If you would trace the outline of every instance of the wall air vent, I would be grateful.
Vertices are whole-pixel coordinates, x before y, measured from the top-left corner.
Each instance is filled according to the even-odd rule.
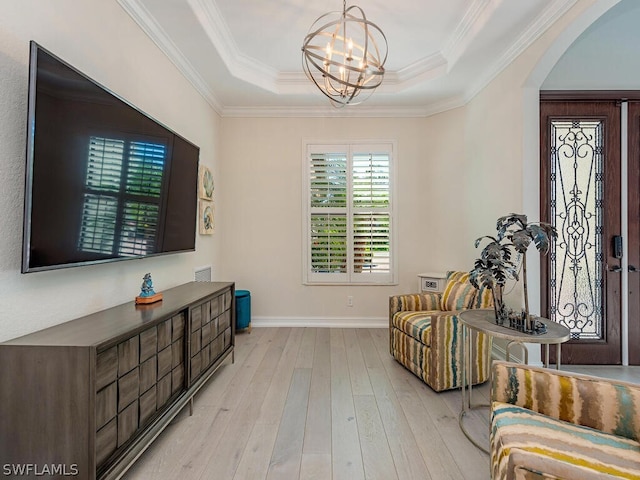
[[[211,282],[212,276],[212,265],[207,265],[209,266],[198,267],[194,270],[195,276],[195,281],[200,282]]]

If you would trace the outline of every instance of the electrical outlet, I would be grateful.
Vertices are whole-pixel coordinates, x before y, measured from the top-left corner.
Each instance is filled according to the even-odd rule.
[[[353,307],[353,296],[348,296],[347,299],[347,306],[352,307]]]

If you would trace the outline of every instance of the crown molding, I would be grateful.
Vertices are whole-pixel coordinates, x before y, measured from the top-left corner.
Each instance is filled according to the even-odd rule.
[[[191,8],[206,34],[228,69],[233,76],[239,79],[255,85],[273,93],[279,93],[279,89],[277,84],[278,72],[256,59],[248,56],[240,51],[221,13],[217,7],[215,1],[207,0],[187,0],[189,7]]]
[[[534,42],[561,17],[572,7],[576,4],[578,0],[554,0],[552,4],[541,13],[536,19],[504,53],[500,57],[489,69],[485,70],[484,75],[465,92],[465,102],[469,101],[481,91],[498,75],[525,50]]]
[[[536,19],[523,33],[507,50],[496,63],[496,68],[501,71],[508,65],[533,43],[560,18],[572,7],[576,4],[578,0],[554,0],[552,4],[539,15]]]
[[[395,72],[390,72],[386,73],[384,83],[391,81],[399,86],[399,90],[405,89],[416,83],[416,80],[429,80],[444,75],[449,68],[447,59],[440,51],[427,57],[425,57]],[[391,79],[386,78],[391,75]]]
[[[275,94],[294,94],[307,91],[308,80],[303,72],[280,72],[245,54],[240,51],[221,13],[213,0],[187,0],[188,4],[210,41],[232,76]],[[120,5],[196,87],[212,106],[218,111],[220,106],[213,93],[165,32],[155,21],[152,16],[139,0],[118,0]],[[411,87],[417,83],[444,75],[450,66],[442,54],[438,52],[421,59],[395,72],[389,70],[385,75],[385,82],[390,91],[398,92]],[[476,0],[476,3],[484,4],[487,0]]]
[[[471,4],[454,30],[442,51],[442,55],[446,60],[449,72],[467,49],[479,31],[481,31],[488,20],[495,12],[500,2],[496,2],[491,0],[474,0]]]
[[[131,17],[153,42],[177,68],[182,74],[194,87],[211,107],[219,114],[222,111],[223,107],[209,87],[196,70],[166,34],[162,28],[158,25],[148,11],[141,3],[136,0],[117,0],[119,4]]]
[[[256,118],[412,118],[427,117],[465,105],[463,97],[452,97],[437,103],[407,107],[391,107],[367,105],[357,105],[340,108],[335,108],[329,105],[317,106],[286,106],[264,107],[226,107],[220,113],[222,117],[237,118],[247,117]]]
[[[389,71],[385,72],[383,83],[375,90],[379,92],[390,93],[399,93],[421,82],[427,81],[441,76],[446,74],[447,68],[446,60],[438,53],[420,60],[399,71]],[[311,83],[304,72],[280,72],[277,78],[277,89],[276,93],[284,95],[301,94],[313,92],[317,92],[317,90]]]
[[[322,106],[285,106],[263,107],[225,107],[221,113],[221,117],[240,118],[244,117],[259,118],[360,118],[423,117],[427,115],[424,107],[381,107],[366,105],[350,106],[338,109],[327,104]]]
[[[222,105],[210,87],[139,0],[117,0],[120,5],[170,60],[216,112],[224,117],[426,117],[464,105],[474,97],[559,18],[579,0],[554,0],[522,34],[478,80],[460,96],[448,98],[436,103],[407,107],[350,106],[346,109],[336,109],[330,106],[314,107],[239,107]],[[306,94],[313,91],[304,72],[279,72],[241,53],[238,48],[214,0],[186,0],[221,58],[233,76],[265,90],[279,95]],[[397,71],[388,71],[378,91],[384,94],[398,93],[417,84],[446,74],[466,50],[479,30],[496,8],[494,0],[474,0],[457,26],[443,51],[421,59]]]

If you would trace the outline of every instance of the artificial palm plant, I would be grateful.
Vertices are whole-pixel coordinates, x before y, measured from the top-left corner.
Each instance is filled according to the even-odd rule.
[[[475,261],[474,267],[470,274],[470,281],[477,288],[483,286],[492,290],[497,323],[502,324],[508,319],[518,318],[522,320],[524,330],[532,333],[535,329],[535,325],[529,313],[529,306],[527,284],[526,252],[532,242],[541,254],[547,254],[550,248],[550,239],[558,236],[555,228],[550,224],[542,222],[528,223],[526,215],[513,213],[499,218],[496,225],[497,232],[496,236],[485,236],[478,238],[475,242],[476,249],[485,240],[489,240],[481,252],[481,257]],[[503,294],[506,281],[511,278],[518,282],[520,266],[522,270],[524,301],[524,309],[520,312],[509,311],[504,304]],[[515,254],[520,254],[521,264],[517,259]]]

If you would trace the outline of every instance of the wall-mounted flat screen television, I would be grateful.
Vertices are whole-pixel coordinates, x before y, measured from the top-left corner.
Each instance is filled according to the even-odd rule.
[[[30,42],[30,60],[22,269],[23,273],[195,250],[199,148],[151,118],[34,42]]]

